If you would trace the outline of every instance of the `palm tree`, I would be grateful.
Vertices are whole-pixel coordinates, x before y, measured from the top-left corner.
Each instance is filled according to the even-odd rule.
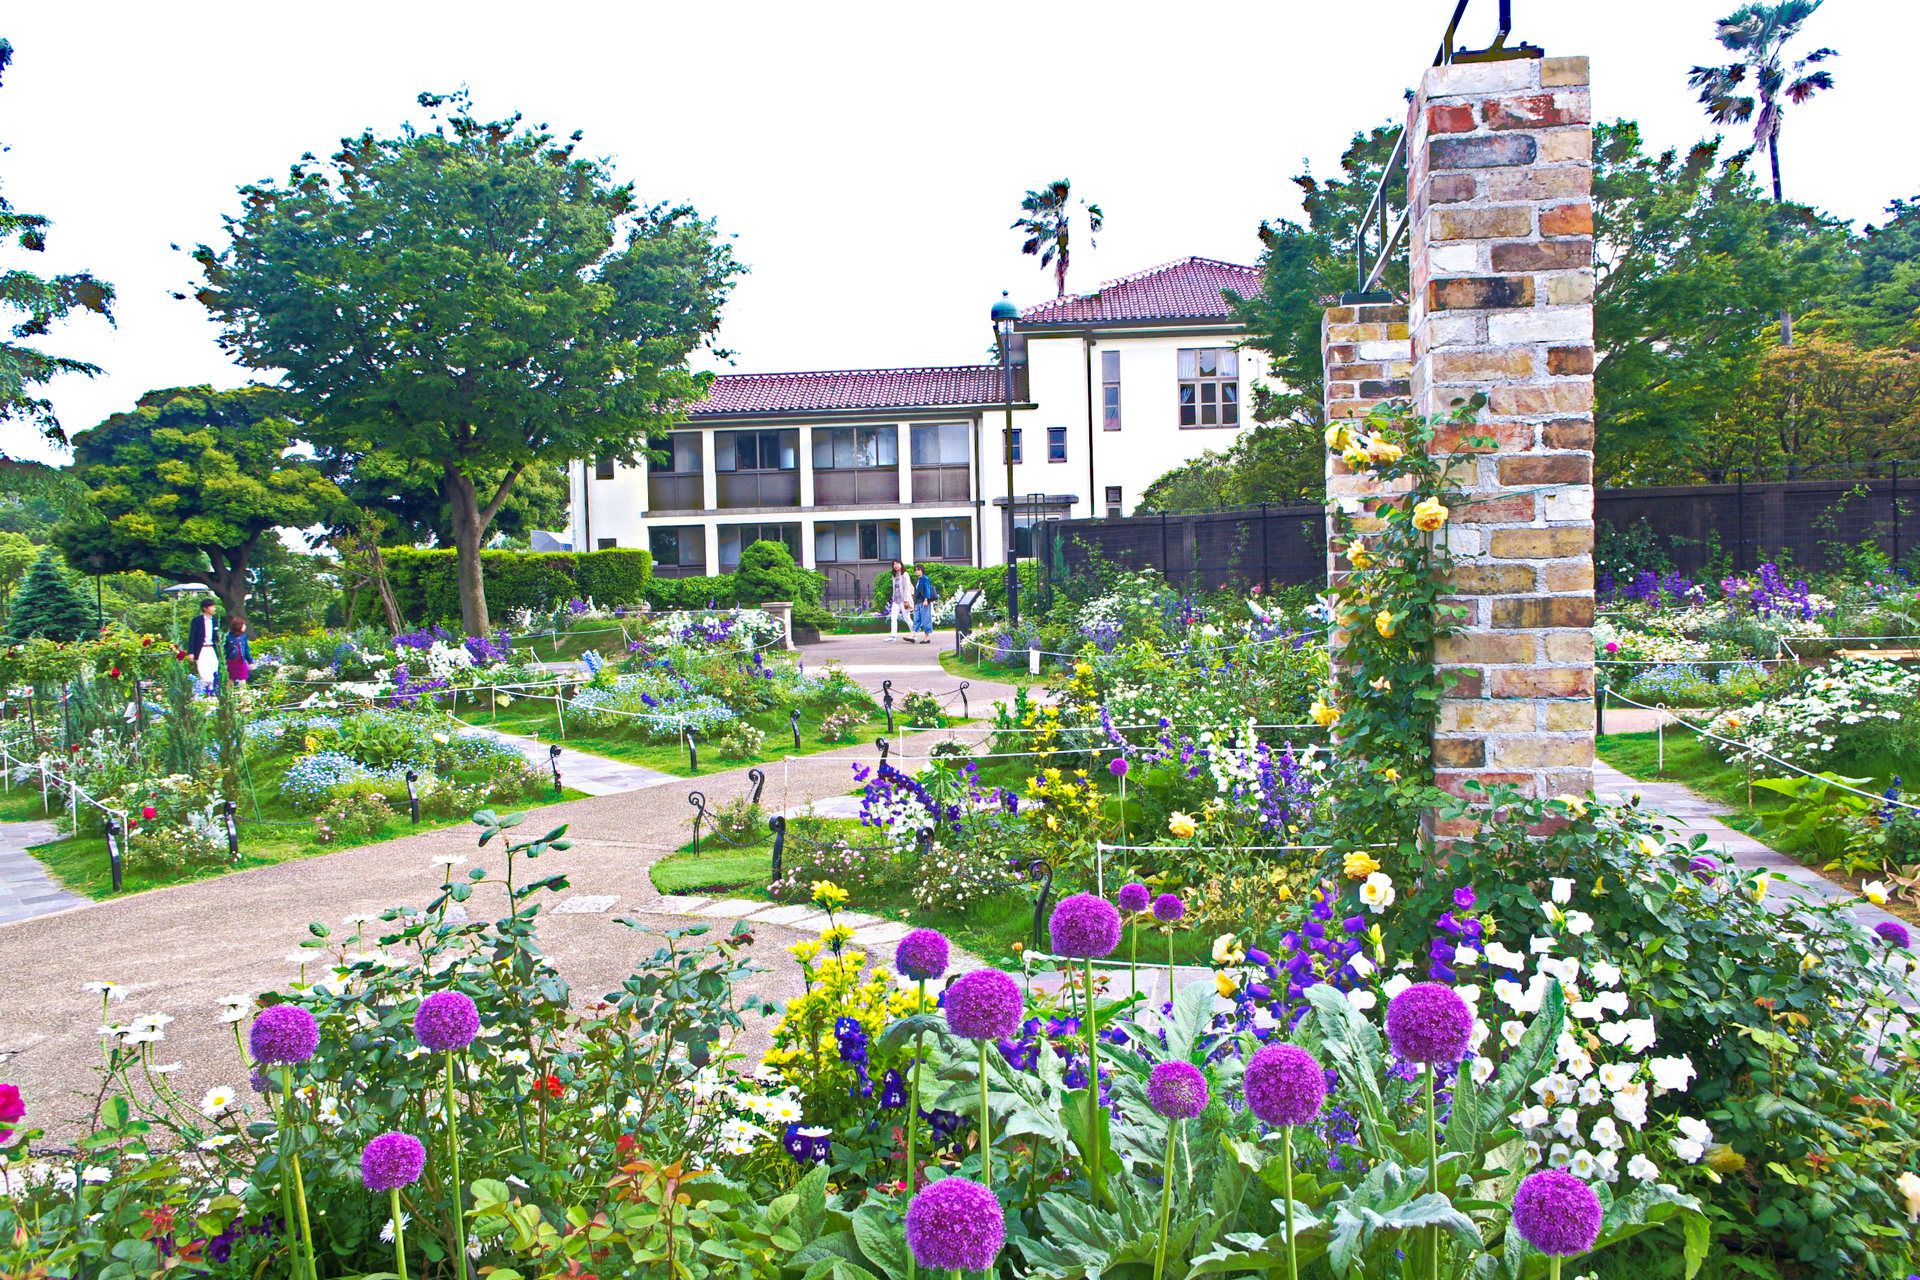
[[[1698,91],[1700,102],[1713,122],[1723,125],[1753,120],[1755,147],[1766,146],[1770,165],[1774,201],[1783,202],[1778,142],[1782,126],[1783,101],[1802,105],[1819,91],[1833,87],[1833,78],[1826,69],[1808,69],[1838,53],[1823,46],[1787,64],[1784,47],[1800,34],[1802,25],[1821,5],[1824,0],[1775,0],[1771,3],[1749,2],[1716,24],[1716,39],[1740,59],[1724,66],[1694,66],[1688,75],[1688,85]],[[1791,316],[1782,310],[1782,342],[1792,345]],[[1745,93],[1750,72],[1755,93]]]
[[[1038,190],[1029,190],[1021,202],[1023,214],[1010,228],[1024,232],[1028,237],[1022,247],[1022,254],[1039,256],[1041,267],[1054,266],[1058,297],[1064,297],[1070,253],[1071,205],[1071,183],[1067,178],[1053,182]],[[1103,228],[1103,215],[1099,206],[1087,204],[1083,199],[1081,203],[1087,220],[1090,247],[1097,247],[1091,237]]]

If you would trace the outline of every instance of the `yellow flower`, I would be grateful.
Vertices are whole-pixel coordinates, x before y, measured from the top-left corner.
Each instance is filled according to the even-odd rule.
[[[1365,450],[1369,458],[1380,463],[1389,463],[1399,460],[1405,452],[1401,446],[1376,436],[1368,440],[1365,445]]]
[[[1400,773],[1396,768],[1390,767],[1382,771],[1382,777],[1389,782],[1397,782],[1400,778]]]
[[[1357,540],[1349,542],[1346,548],[1346,555],[1351,565],[1357,569],[1365,569],[1372,563],[1364,543]]]
[[[1339,717],[1339,710],[1322,700],[1316,699],[1309,709],[1310,717],[1319,725],[1323,727],[1330,727]]]
[[[1395,632],[1395,623],[1392,613],[1383,609],[1375,618],[1375,628],[1383,638],[1390,638]]]
[[[1224,998],[1231,998],[1238,989],[1238,983],[1225,972],[1216,972],[1216,984],[1219,995]]]
[[[791,944],[788,949],[797,961],[803,964],[808,963],[818,956],[822,948],[822,942],[815,940],[807,940]]]
[[[851,927],[844,925],[835,925],[821,932],[821,942],[826,946],[832,949],[837,950],[853,938],[853,931]]]
[[[1351,469],[1357,472],[1367,470],[1369,460],[1365,451],[1355,445],[1351,445],[1342,454],[1343,459]]]
[[[1052,814],[1048,814],[1046,820],[1046,825],[1050,831],[1058,831],[1058,826],[1057,815]]]
[[[1884,906],[1888,900],[1888,890],[1884,882],[1875,880],[1864,883],[1861,888],[1862,893],[1873,905]]]
[[[1075,672],[1078,677],[1087,677],[1093,675],[1093,669],[1090,664],[1083,662],[1076,665]]]
[[[1657,858],[1662,856],[1664,852],[1662,844],[1650,834],[1642,833],[1636,837],[1636,845],[1643,856],[1650,858]]]
[[[1351,879],[1362,879],[1381,869],[1382,864],[1366,852],[1357,850],[1346,854],[1343,864],[1344,873]]]
[[[1190,839],[1194,837],[1197,831],[1197,823],[1193,817],[1182,812],[1175,811],[1169,819],[1169,832],[1177,839]]]
[[[1708,1148],[1705,1157],[1705,1162],[1713,1171],[1724,1175],[1740,1172],[1745,1166],[1746,1162],[1744,1157],[1725,1143],[1715,1143]]]
[[[1769,886],[1769,876],[1767,872],[1762,872],[1755,878],[1750,891],[1751,896],[1755,902],[1764,902]]]
[[[1432,498],[1427,498],[1416,504],[1413,515],[1413,523],[1417,529],[1429,533],[1435,532],[1445,524],[1450,513],[1448,508]]]
[[[815,881],[811,886],[813,900],[823,906],[836,907],[845,905],[849,899],[849,893],[829,880]]]
[[[1242,963],[1245,959],[1245,948],[1238,942],[1236,934],[1228,933],[1217,936],[1212,945],[1212,958],[1215,964],[1225,965]]]
[[[1575,795],[1564,793],[1553,798],[1565,807],[1573,817],[1584,817],[1589,807],[1585,800]]]
[[[1335,423],[1326,430],[1324,437],[1327,449],[1337,453],[1343,452],[1349,448],[1351,443],[1351,434],[1349,429],[1344,423]]]

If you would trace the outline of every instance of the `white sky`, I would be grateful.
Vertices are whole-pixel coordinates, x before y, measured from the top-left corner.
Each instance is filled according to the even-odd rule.
[[[323,5],[67,2],[14,9],[0,29],[17,51],[0,96],[0,183],[15,207],[55,219],[49,253],[0,252],[0,268],[91,269],[119,289],[118,327],[90,318],[64,325],[45,346],[104,366],[99,379],[61,378],[49,392],[69,432],[87,428],[155,386],[247,381],[221,354],[203,309],[170,296],[196,279],[185,249],[218,237],[239,183],[279,176],[304,150],[329,155],[340,136],[421,116],[414,95],[469,84],[485,117],[521,110],[613,160],[642,200],[687,200],[719,222],[751,269],[728,305],[722,339],[742,372],[968,362],[984,358],[990,305],[1005,288],[1023,305],[1051,296],[1052,284],[1009,229],[1023,191],[1064,175],[1106,211],[1107,232],[1073,254],[1072,290],[1193,253],[1251,264],[1260,219],[1299,215],[1292,176],[1306,159],[1327,175],[1353,129],[1402,114],[1401,94],[1432,56],[1452,0],[1218,0],[1214,3],[731,3],[515,4],[337,0]],[[1781,146],[1787,194],[1856,220],[1876,220],[1889,198],[1920,196],[1920,151],[1912,143],[1912,50],[1920,45],[1920,5],[1908,0],[1830,0],[1809,24],[1812,41],[1837,47],[1836,89],[1790,113]],[[1689,65],[1717,59],[1711,24],[1737,0],[1514,0],[1516,37],[1593,60],[1597,117],[1635,116],[1658,145],[1688,144],[1709,128],[1683,81]],[[1491,33],[1496,0],[1474,0],[1463,39],[1477,46]],[[7,425],[6,452],[60,460]]]

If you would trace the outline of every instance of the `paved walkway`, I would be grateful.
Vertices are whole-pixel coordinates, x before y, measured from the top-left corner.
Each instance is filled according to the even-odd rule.
[[[66,891],[27,850],[31,846],[49,842],[59,838],[55,825],[51,820],[0,823],[0,924],[89,904],[90,900]]]
[[[1706,834],[1709,846],[1726,854],[1742,869],[1767,869],[1775,879],[1786,882],[1781,891],[1816,901],[1852,900],[1854,905],[1845,913],[1869,928],[1882,921],[1898,918],[1867,902],[1848,887],[1833,882],[1800,861],[1771,849],[1751,836],[1726,824],[1721,818],[1735,811],[1676,782],[1641,782],[1603,761],[1595,762],[1595,792],[1604,797],[1638,794],[1649,807],[1669,817],[1669,828],[1678,839],[1689,840],[1696,834]]]

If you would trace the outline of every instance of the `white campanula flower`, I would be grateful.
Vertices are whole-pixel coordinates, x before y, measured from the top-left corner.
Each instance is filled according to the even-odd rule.
[[[1508,1046],[1517,1046],[1525,1033],[1525,1024],[1517,1020],[1507,1020],[1501,1024],[1500,1035]]]
[[[1631,1005],[1625,992],[1615,991],[1606,991],[1598,994],[1593,1002],[1603,1010],[1618,1015],[1625,1014]]]
[[[1675,1121],[1680,1134],[1669,1141],[1676,1156],[1686,1163],[1697,1163],[1703,1156],[1707,1147],[1713,1140],[1712,1130],[1703,1120],[1682,1116]]]
[[[1535,1082],[1530,1088],[1544,1106],[1551,1107],[1559,1106],[1571,1101],[1575,1092],[1575,1086],[1564,1073],[1554,1072]]]
[[[1637,1153],[1628,1161],[1626,1172],[1628,1176],[1637,1180],[1648,1182],[1656,1181],[1659,1176],[1659,1169],[1646,1155]]]
[[[1582,1180],[1592,1181],[1598,1171],[1598,1161],[1593,1152],[1583,1148],[1575,1151],[1567,1166],[1567,1171]]]
[[[1650,1017],[1603,1024],[1596,1029],[1601,1039],[1612,1045],[1625,1047],[1628,1052],[1641,1053],[1652,1047],[1655,1041],[1655,1031],[1653,1021]]]
[[[1569,1139],[1577,1139],[1580,1135],[1580,1119],[1577,1109],[1570,1107],[1562,1109],[1555,1123],[1553,1131],[1556,1135]]]
[[[1526,960],[1525,954],[1513,950],[1497,942],[1488,942],[1485,953],[1489,963],[1512,970],[1518,970],[1524,967]]]
[[[1566,913],[1565,920],[1565,926],[1570,934],[1581,936],[1591,932],[1594,927],[1594,921],[1591,915],[1582,911],[1574,910]]]
[[[1614,987],[1620,980],[1622,971],[1616,964],[1602,960],[1596,960],[1588,965],[1588,975],[1596,985],[1603,987]]]
[[[1578,957],[1555,958],[1542,955],[1537,962],[1537,970],[1569,986],[1577,982],[1581,963]]]
[[[1346,992],[1346,997],[1350,1005],[1355,1009],[1363,1012],[1373,1009],[1377,1004],[1377,996],[1370,991],[1356,988]]]
[[[1564,1169],[1571,1161],[1571,1149],[1567,1144],[1556,1142],[1549,1148],[1546,1161],[1549,1168],[1558,1169]]]
[[[1577,1100],[1582,1107],[1591,1107],[1599,1105],[1604,1099],[1605,1091],[1597,1077],[1590,1077],[1583,1080],[1577,1094]]]
[[[1377,966],[1362,953],[1357,953],[1347,962],[1358,977],[1365,978],[1377,971]]]
[[[1556,945],[1555,939],[1550,935],[1535,935],[1530,940],[1530,950],[1533,954],[1540,955],[1552,952]]]
[[[1476,1085],[1483,1085],[1492,1079],[1497,1069],[1497,1064],[1490,1058],[1482,1056],[1474,1059],[1471,1071],[1471,1078]]]
[[[1610,1063],[1599,1066],[1598,1077],[1601,1083],[1610,1091],[1616,1092],[1627,1087],[1637,1072],[1640,1064],[1634,1061]]]
[[[1491,1025],[1476,1017],[1470,1030],[1469,1044],[1477,1051],[1481,1048],[1492,1033]]]
[[[1541,1163],[1544,1155],[1543,1149],[1538,1141],[1529,1140],[1525,1145],[1525,1162],[1528,1167],[1536,1166]]]
[[[1647,1065],[1652,1076],[1655,1097],[1671,1091],[1686,1092],[1690,1081],[1697,1073],[1689,1057],[1685,1055],[1649,1059]]]
[[[1564,1060],[1565,1069],[1574,1077],[1584,1080],[1592,1074],[1595,1066],[1594,1061],[1585,1048],[1576,1046],[1574,1051],[1566,1056]]]
[[[1551,1120],[1551,1114],[1546,1107],[1536,1104],[1523,1108],[1510,1117],[1517,1128],[1530,1132],[1544,1129]]]
[[[1551,877],[1551,896],[1553,903],[1565,905],[1571,901],[1572,891],[1574,880],[1570,878]]]
[[[1647,1120],[1649,1095],[1645,1083],[1636,1081],[1615,1093],[1612,1102],[1615,1115],[1636,1129],[1643,1128]]]
[[[1624,1139],[1620,1134],[1614,1118],[1610,1116],[1603,1116],[1592,1126],[1590,1137],[1595,1144],[1605,1150],[1617,1150],[1624,1146]]]
[[[1389,1000],[1395,997],[1413,985],[1412,981],[1403,974],[1397,973],[1382,984],[1382,990]]]
[[[1596,1174],[1599,1180],[1609,1183],[1617,1183],[1619,1176],[1619,1152],[1612,1150],[1605,1150],[1596,1157]]]

